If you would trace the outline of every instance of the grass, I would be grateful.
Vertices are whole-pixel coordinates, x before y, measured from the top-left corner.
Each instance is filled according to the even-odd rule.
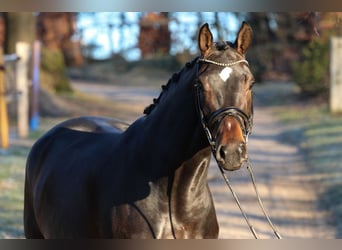
[[[19,238],[23,237],[23,224],[22,220],[23,206],[23,199],[25,164],[27,154],[29,149],[24,147],[14,147],[16,148],[11,148],[5,151],[4,150],[0,151],[0,188],[1,192],[0,199],[0,238]]]
[[[311,100],[301,101],[294,85],[283,86],[281,90],[270,95],[268,89],[273,87],[266,84],[257,89],[257,94],[264,105],[273,105],[276,116],[282,124],[289,129],[285,136],[280,137],[290,143],[296,143],[304,154],[309,171],[312,175],[312,179],[316,180],[319,185],[319,194],[318,207],[322,209],[329,209],[333,216],[332,221],[335,225],[337,229],[336,238],[342,238],[342,115],[334,115],[329,112],[328,105],[324,102]]]
[[[304,127],[305,141],[304,147],[308,161],[314,172],[321,175],[319,181],[323,189],[321,193],[319,206],[323,208],[327,207],[332,211],[337,229],[337,237],[342,238],[342,153],[342,117],[330,115],[328,112],[321,112],[317,114],[315,121],[305,125]]]

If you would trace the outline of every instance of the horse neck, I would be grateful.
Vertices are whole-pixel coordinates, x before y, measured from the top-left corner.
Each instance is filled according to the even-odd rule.
[[[154,145],[150,148],[157,148],[156,152],[153,157],[160,161],[157,167],[173,172],[185,161],[195,156],[197,152],[208,146],[198,115],[195,99],[196,95],[194,87],[194,83],[196,76],[195,65],[191,68],[185,68],[180,74],[177,82],[171,82],[170,85],[163,95],[155,109],[145,118],[145,129],[148,131],[145,134],[145,141],[146,145]]]

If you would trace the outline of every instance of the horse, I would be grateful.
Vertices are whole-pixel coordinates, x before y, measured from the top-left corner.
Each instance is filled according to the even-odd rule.
[[[25,177],[24,206],[24,229],[26,238],[151,238],[157,239],[218,238],[219,228],[214,205],[207,179],[208,169],[212,154],[225,171],[239,170],[247,157],[247,138],[252,128],[253,112],[252,87],[254,79],[245,56],[252,40],[252,28],[243,21],[234,42],[219,41],[214,43],[212,33],[207,22],[199,28],[198,45],[201,54],[189,62],[164,85],[158,98],[144,110],[144,114],[130,125],[111,118],[87,116],[69,119],[55,126],[38,139],[32,147],[27,158]]]

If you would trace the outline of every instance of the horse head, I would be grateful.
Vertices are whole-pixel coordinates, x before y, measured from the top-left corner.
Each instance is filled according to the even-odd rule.
[[[235,170],[239,169],[247,158],[247,140],[252,127],[253,113],[252,87],[254,82],[254,78],[249,68],[245,55],[249,47],[252,35],[252,31],[249,25],[245,22],[243,22],[236,39],[234,43],[228,42],[213,42],[213,36],[207,24],[205,24],[200,28],[198,42],[201,55],[198,68],[198,104],[202,119],[202,123],[212,146],[214,155],[219,165],[226,170]]]

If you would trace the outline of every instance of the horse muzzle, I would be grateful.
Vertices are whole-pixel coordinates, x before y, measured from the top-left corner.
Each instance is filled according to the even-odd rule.
[[[218,128],[217,135],[215,143],[216,143],[215,148],[216,148],[215,155],[218,164],[226,170],[232,171],[240,169],[243,164],[247,159],[247,147],[245,137],[239,121],[236,117],[232,116],[226,116],[220,123]]]
[[[240,169],[243,164],[247,159],[247,154],[246,145],[245,143],[235,142],[231,142],[231,143],[224,145],[218,145],[215,156],[217,161],[219,165],[225,169],[225,170],[232,171]]]

